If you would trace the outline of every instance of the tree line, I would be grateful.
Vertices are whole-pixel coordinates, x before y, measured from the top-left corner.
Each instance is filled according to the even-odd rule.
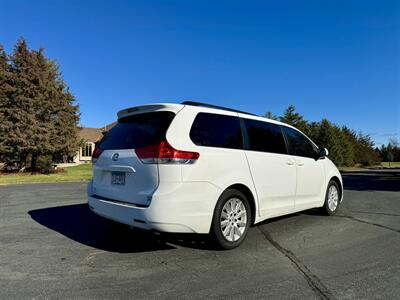
[[[79,145],[78,135],[79,107],[62,76],[59,66],[56,61],[46,58],[43,47],[37,50],[29,49],[26,40],[21,38],[14,47],[11,55],[7,54],[0,44],[0,161],[9,164],[15,164],[20,170],[29,167],[35,172],[37,165],[38,159],[42,157],[62,157],[74,155]]]
[[[361,132],[357,132],[345,126],[339,126],[324,118],[319,122],[309,122],[303,118],[303,116],[298,113],[293,105],[289,105],[282,116],[277,116],[270,112],[265,113],[265,117],[278,120],[291,125],[302,131],[314,141],[318,146],[327,148],[329,151],[329,157],[337,166],[352,166],[357,165],[368,166],[378,164],[382,161],[379,152],[374,148],[374,144],[370,136]]]
[[[382,161],[395,162],[400,162],[400,147],[399,143],[396,139],[392,138],[391,138],[388,143],[387,145],[381,145],[381,147],[380,148],[376,148],[377,153],[378,153]]]

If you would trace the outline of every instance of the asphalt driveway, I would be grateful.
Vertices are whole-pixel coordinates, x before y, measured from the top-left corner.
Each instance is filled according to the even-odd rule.
[[[115,226],[110,222],[91,213],[85,203],[85,183],[42,184],[10,186],[0,186],[0,299],[33,298],[178,298],[261,298],[352,299],[356,298],[373,299],[395,299],[400,297],[400,174],[393,172],[377,172],[349,174],[345,175],[345,201],[338,216],[330,217],[320,216],[316,211],[309,211],[267,221],[252,228],[247,239],[240,248],[230,251],[219,251],[210,246],[205,237],[189,235],[158,236]]]

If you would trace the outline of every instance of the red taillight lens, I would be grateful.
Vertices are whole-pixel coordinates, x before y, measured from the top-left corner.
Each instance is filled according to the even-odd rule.
[[[135,150],[138,157],[143,163],[147,163],[174,164],[191,164],[195,162],[199,157],[199,153],[195,152],[176,150],[166,141],[159,142],[161,143],[146,146]]]
[[[92,154],[92,163],[95,163],[102,153],[104,151],[99,148],[97,147],[96,146]]]

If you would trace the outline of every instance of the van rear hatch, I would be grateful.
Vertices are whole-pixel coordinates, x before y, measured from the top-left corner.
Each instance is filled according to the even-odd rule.
[[[149,205],[151,196],[159,184],[159,173],[157,164],[147,164],[142,162],[138,157],[135,150],[146,149],[150,146],[154,145],[166,140],[166,132],[176,113],[169,111],[157,111],[130,115],[119,119],[117,124],[108,132],[104,136],[97,146],[95,151],[93,169],[93,190],[94,194],[102,198],[110,199],[144,206]]]

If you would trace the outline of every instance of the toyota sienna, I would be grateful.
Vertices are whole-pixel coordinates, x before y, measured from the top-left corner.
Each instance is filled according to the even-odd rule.
[[[231,249],[241,244],[248,232],[250,226],[266,219],[318,207],[327,215],[333,215],[338,210],[343,194],[342,179],[338,170],[328,157],[327,149],[318,147],[304,134],[292,126],[276,121],[235,110],[196,102],[184,102],[180,104],[151,104],[125,109],[118,113],[118,123],[106,133],[93,152],[93,178],[87,189],[89,207],[95,213],[106,218],[135,227],[162,232],[189,233],[209,233],[222,248]]]

